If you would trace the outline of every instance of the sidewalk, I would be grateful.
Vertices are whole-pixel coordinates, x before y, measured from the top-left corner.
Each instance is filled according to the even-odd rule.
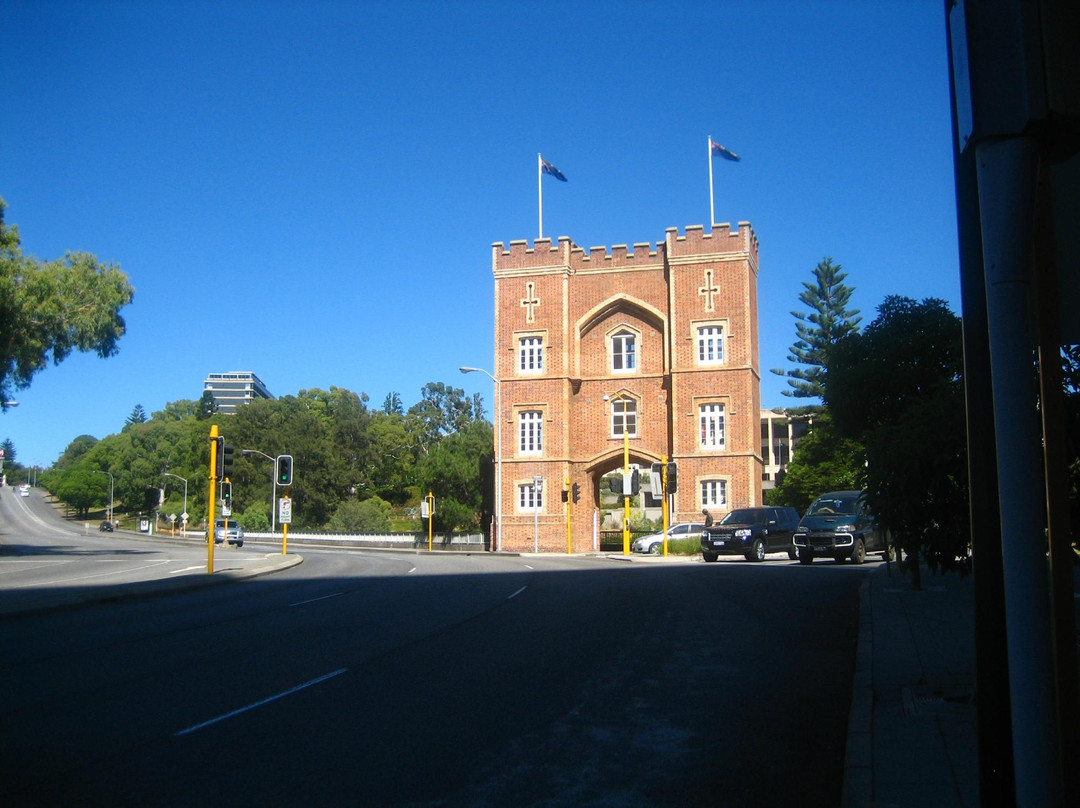
[[[842,806],[849,807],[904,808],[908,806],[951,808],[977,808],[979,803],[975,692],[974,597],[972,578],[954,573],[934,575],[923,569],[923,591],[910,591],[910,580],[893,568],[891,577],[884,564],[865,579],[860,590],[860,629],[848,737]]]

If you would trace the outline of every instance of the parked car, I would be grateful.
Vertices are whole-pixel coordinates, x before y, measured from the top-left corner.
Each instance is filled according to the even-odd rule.
[[[663,544],[664,536],[662,532],[637,538],[631,543],[631,551],[641,553],[661,553]],[[704,527],[704,523],[682,523],[669,526],[668,535],[668,540],[697,538]]]
[[[802,518],[794,535],[794,544],[802,564],[811,564],[815,557],[830,557],[839,562],[850,560],[856,563],[862,563],[869,552],[887,552],[887,547],[866,504],[863,491],[837,491],[823,494],[813,501]]]
[[[227,536],[226,535],[226,520],[222,518],[215,519],[214,539],[215,543],[221,543],[227,540],[228,544],[234,545],[242,548],[244,540],[244,532],[242,527],[234,520],[228,519]]]
[[[735,509],[729,513],[718,523],[704,529],[701,538],[702,555],[706,562],[715,562],[720,555],[743,555],[748,561],[763,562],[767,553],[786,552],[793,561],[797,556],[793,542],[793,534],[799,523],[799,513],[792,507],[752,507]]]

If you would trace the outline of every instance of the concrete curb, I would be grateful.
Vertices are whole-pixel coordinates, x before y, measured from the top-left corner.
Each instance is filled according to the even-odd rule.
[[[115,603],[163,596],[269,575],[301,564],[304,557],[294,554],[282,555],[278,553],[266,555],[264,561],[250,567],[222,569],[211,574],[185,575],[178,578],[163,578],[120,584],[94,586],[73,591],[57,590],[47,595],[43,595],[33,602],[9,607],[0,607],[0,619],[31,614],[39,614],[58,611],[74,607],[107,603]]]

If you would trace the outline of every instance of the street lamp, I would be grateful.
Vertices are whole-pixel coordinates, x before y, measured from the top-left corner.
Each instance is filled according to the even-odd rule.
[[[613,395],[623,403],[622,422],[623,444],[623,485],[630,474],[628,418],[626,403],[629,399],[620,392]],[[623,532],[623,555],[630,555],[630,534],[629,530],[630,514],[630,497],[623,493],[624,509]],[[604,395],[603,400],[608,403],[612,396]]]
[[[110,483],[110,491],[108,511],[108,519],[111,524],[113,521],[113,503],[114,481],[113,476],[109,471],[93,470],[93,473],[100,473],[108,476]]]
[[[502,547],[502,472],[501,449],[501,382],[489,372],[481,368],[464,366],[459,368],[461,373],[480,372],[488,376],[494,382],[495,402],[495,465],[495,517],[496,551],[501,553]]]
[[[241,449],[241,453],[246,455],[253,454],[257,454],[271,461],[275,466],[275,472],[272,472],[271,518],[271,533],[276,532],[276,490],[277,486],[276,471],[276,459],[260,451],[252,449]]]
[[[188,480],[178,475],[166,472],[163,472],[163,476],[169,477],[173,477],[180,480],[184,483],[184,505],[183,512],[181,516],[182,526],[182,536],[186,538],[186,524],[189,516],[187,506],[187,492]]]

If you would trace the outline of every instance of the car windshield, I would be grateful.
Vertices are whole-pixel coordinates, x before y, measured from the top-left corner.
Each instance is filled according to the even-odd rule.
[[[737,509],[729,513],[721,522],[721,524],[754,524],[764,522],[764,511],[755,509]]]
[[[834,495],[821,497],[814,501],[808,511],[808,515],[812,516],[825,515],[855,515],[856,507],[860,495],[852,494],[842,496]]]

